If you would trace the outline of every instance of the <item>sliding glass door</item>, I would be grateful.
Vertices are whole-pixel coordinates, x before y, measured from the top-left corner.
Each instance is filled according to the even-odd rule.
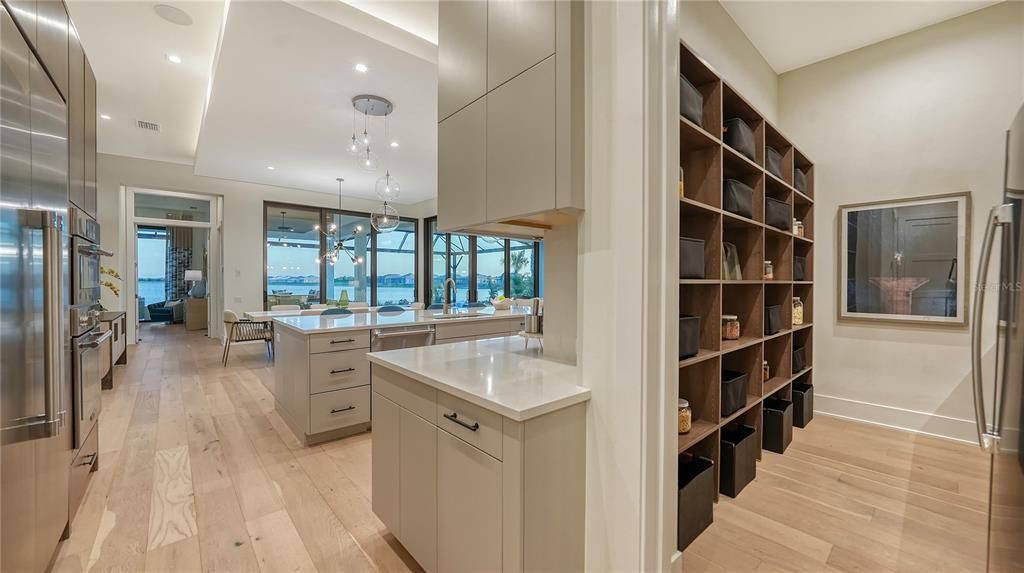
[[[321,247],[320,232],[316,229],[320,224],[320,209],[306,209],[288,206],[274,206],[266,209],[266,248],[264,301],[267,308],[280,305],[303,305],[321,302],[321,265],[317,262]]]

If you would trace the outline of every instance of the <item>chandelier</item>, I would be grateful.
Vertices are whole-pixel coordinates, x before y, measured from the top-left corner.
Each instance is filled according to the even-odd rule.
[[[333,221],[326,232],[318,224],[313,227],[326,239],[327,249],[315,260],[318,265],[324,260],[335,265],[342,253],[347,256],[355,267],[365,262],[363,258],[356,255],[344,245],[345,241],[354,239],[363,234],[363,226],[357,224],[348,236],[342,236],[342,230]],[[342,205],[342,186],[345,179],[338,177],[338,210],[341,211]]]
[[[370,171],[376,171],[379,164],[379,157],[372,144],[374,140],[370,132],[371,117],[384,117],[384,142],[388,141],[389,116],[394,110],[394,105],[388,100],[380,96],[365,94],[356,96],[352,99],[353,111],[353,124],[351,137],[346,147],[347,152],[354,157],[361,168]],[[373,210],[370,215],[370,221],[373,228],[382,234],[395,230],[400,222],[400,214],[390,203],[398,199],[402,187],[386,167],[384,175],[377,179],[375,189],[377,196],[383,201],[383,205]],[[362,114],[362,131],[358,132],[356,111]],[[385,152],[385,162],[389,158]]]

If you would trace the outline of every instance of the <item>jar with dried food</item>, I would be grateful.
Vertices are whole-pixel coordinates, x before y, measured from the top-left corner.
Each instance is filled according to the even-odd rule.
[[[804,306],[800,298],[801,297],[793,297],[792,302],[793,307],[792,316],[792,321],[793,325],[802,325],[804,322]]]
[[[763,280],[774,280],[774,271],[772,261],[766,259],[763,264]]]
[[[737,340],[740,338],[741,326],[738,315],[722,315],[722,338],[726,340]]]
[[[770,378],[770,369],[768,361],[763,361],[762,374],[763,382],[767,382]]]
[[[689,405],[688,400],[680,398],[678,401],[678,434],[685,434],[690,432],[692,428],[692,411]]]

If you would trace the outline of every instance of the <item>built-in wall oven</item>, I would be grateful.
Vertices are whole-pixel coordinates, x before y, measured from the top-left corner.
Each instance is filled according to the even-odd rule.
[[[74,441],[76,450],[81,447],[98,419],[101,407],[101,376],[100,367],[103,345],[112,335],[111,331],[100,333],[99,328],[101,282],[100,257],[113,255],[99,247],[99,224],[83,211],[72,207],[69,218],[71,225],[71,303],[70,307],[71,357],[74,403]]]

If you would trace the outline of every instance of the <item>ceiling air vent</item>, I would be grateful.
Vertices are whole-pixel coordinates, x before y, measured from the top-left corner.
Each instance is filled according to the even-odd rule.
[[[137,120],[137,127],[140,129],[158,132],[160,131],[160,125],[157,123],[140,120]]]

